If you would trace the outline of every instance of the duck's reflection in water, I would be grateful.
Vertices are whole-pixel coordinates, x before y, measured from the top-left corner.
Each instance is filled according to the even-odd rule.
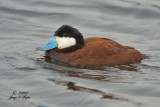
[[[53,71],[56,72],[62,75],[68,76],[71,77],[81,78],[86,79],[90,79],[106,81],[110,82],[112,81],[117,82],[121,82],[116,80],[121,80],[125,78],[123,74],[124,74],[123,71],[127,71],[128,72],[132,71],[134,72],[138,72],[137,68],[135,67],[137,66],[131,65],[126,65],[116,66],[118,65],[110,66],[91,66],[80,68],[71,66],[57,61],[52,60],[48,58],[45,58],[45,62],[47,62],[47,67],[44,68],[55,70]],[[133,81],[127,81],[127,83],[133,83]],[[125,82],[124,80],[123,82]]]
[[[113,94],[107,93],[104,92],[97,89],[88,88],[76,85],[75,84],[75,83],[67,81],[62,80],[58,79],[48,78],[46,79],[53,82],[56,84],[66,86],[68,87],[66,88],[74,91],[78,91],[85,92],[93,94],[97,94],[101,96],[100,98],[103,99],[118,100],[122,101],[129,102],[133,103],[135,106],[140,107],[142,106],[142,104],[138,102],[136,102],[132,100],[118,96]]]
[[[50,69],[54,71],[53,72],[62,75],[60,76],[64,76],[86,79],[91,79],[100,81],[113,82],[118,83],[122,78],[122,80],[124,79],[122,75],[118,75],[124,70],[131,72],[130,71],[138,72],[138,71],[134,65],[113,66],[108,67],[104,66],[98,66],[83,68],[79,68],[67,65],[63,63],[59,62],[46,58],[41,58],[40,60],[39,58],[37,62],[40,62],[42,66],[46,69]],[[74,91],[78,91],[85,92],[93,94],[97,94],[101,96],[100,98],[103,99],[109,99],[118,100],[122,101],[131,102],[136,105],[141,105],[141,104],[131,100],[111,93],[107,93],[102,91],[98,89],[94,89],[87,87],[79,86],[74,83],[75,82],[69,81],[53,78],[48,78],[46,79],[53,82],[56,84],[66,86],[68,87],[66,88]],[[127,83],[132,84],[132,82],[127,81]]]
[[[53,82],[56,84],[60,85],[67,86],[68,89],[76,91],[86,92],[94,94],[98,94],[101,95],[102,100],[103,99],[111,99],[118,100],[129,101],[125,98],[122,98],[112,94],[108,94],[104,92],[97,89],[94,89],[83,87],[76,85],[74,84],[76,83],[71,82],[58,79],[48,78],[46,79]]]

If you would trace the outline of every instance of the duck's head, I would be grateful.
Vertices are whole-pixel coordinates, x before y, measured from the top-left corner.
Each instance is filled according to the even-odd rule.
[[[50,50],[54,48],[57,48],[61,50],[75,50],[80,48],[84,46],[84,41],[83,36],[77,29],[72,27],[73,26],[66,25],[61,26],[55,33],[54,36],[52,36],[49,42],[48,43],[48,44],[42,46],[36,49],[40,50],[44,50],[45,51]]]

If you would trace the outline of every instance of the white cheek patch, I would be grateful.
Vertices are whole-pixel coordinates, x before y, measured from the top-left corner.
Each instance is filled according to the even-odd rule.
[[[67,48],[76,44],[76,42],[75,38],[69,37],[56,37],[56,40],[54,41],[56,41],[58,45],[58,49],[62,49]]]

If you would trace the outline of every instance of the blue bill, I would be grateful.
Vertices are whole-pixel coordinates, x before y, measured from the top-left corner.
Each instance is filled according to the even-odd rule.
[[[35,49],[39,50],[44,50],[44,51],[52,49],[58,46],[58,45],[55,40],[57,38],[54,36],[52,37],[51,38],[48,43],[49,44],[44,45]]]

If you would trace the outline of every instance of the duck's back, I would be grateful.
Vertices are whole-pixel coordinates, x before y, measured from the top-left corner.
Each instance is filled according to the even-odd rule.
[[[62,52],[57,50],[59,49],[54,49],[47,51],[46,52],[46,56],[50,56],[49,57],[62,62],[67,63],[71,65],[82,66],[101,65],[115,65],[128,64],[136,62],[140,62],[142,59],[146,58],[146,56],[142,54],[137,50],[132,47],[126,46],[124,46],[114,41],[109,39],[103,38],[91,37],[93,38],[86,38],[85,41],[85,46],[82,48],[75,51],[69,52]]]

